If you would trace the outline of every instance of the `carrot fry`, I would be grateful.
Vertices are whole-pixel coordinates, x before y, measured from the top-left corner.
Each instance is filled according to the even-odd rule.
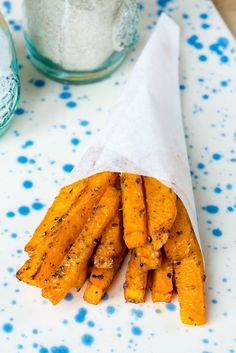
[[[24,250],[31,255],[35,251],[40,244],[40,242],[50,237],[56,228],[60,227],[60,222],[66,218],[70,209],[73,205],[79,198],[85,190],[87,183],[86,179],[85,179],[62,188],[59,193],[59,194],[55,199],[52,205],[48,210],[44,218],[39,226],[34,233],[32,237],[26,245]]]
[[[180,313],[182,322],[186,324],[195,325],[203,325],[206,321],[204,291],[204,283],[205,279],[204,268],[201,251],[200,249],[189,218],[186,210],[181,200],[177,199],[177,216],[169,237],[167,242],[164,247],[167,257],[174,265],[174,276],[180,304]]]
[[[162,263],[159,269],[158,269],[153,272],[152,283],[152,301],[155,302],[169,302],[172,300],[173,294],[173,265],[164,257],[162,257]]]
[[[155,178],[148,177],[144,177],[144,182],[146,198],[147,209],[148,229],[148,234],[149,240],[155,250],[159,250],[166,242],[168,238],[170,230],[173,224],[176,217],[177,212],[176,203],[176,195],[171,189],[164,185]]]
[[[195,325],[202,325],[206,323],[205,301],[204,294],[204,285],[205,277],[202,256],[201,252],[197,243],[196,244],[197,250],[192,253],[189,257],[185,258],[178,262],[174,264],[175,280],[178,295],[180,306],[180,313],[181,319],[184,324]]]
[[[118,213],[107,228],[102,236],[101,242],[99,244],[94,257],[94,265],[98,268],[112,268],[114,262],[119,256],[122,251],[122,249],[125,245],[123,240],[122,217],[121,213]]]
[[[73,245],[63,260],[42,291],[42,295],[50,300],[53,304],[57,304],[61,300],[62,300],[69,290],[73,287],[80,288],[81,284],[80,274],[83,269],[88,267],[89,260],[93,252],[96,245],[99,241],[102,235],[102,233],[106,227],[114,217],[118,210],[120,203],[120,192],[110,185],[105,192],[97,206],[95,207],[93,215],[86,224]],[[79,280],[79,286],[78,283],[78,278]]]
[[[91,215],[95,206],[99,201],[110,184],[114,184],[118,175],[108,172],[110,173],[101,173],[93,176],[88,179],[88,185],[84,193],[79,198],[77,202],[73,205],[64,221],[60,222],[60,227],[53,232],[50,237],[41,242],[37,248],[37,252],[27,261],[17,273],[17,278],[29,284],[36,285],[40,287],[44,285],[51,275],[56,269],[78,236],[87,220]]]
[[[125,244],[118,257],[115,258],[113,262],[112,267],[108,268],[98,268],[94,266],[91,274],[86,288],[83,296],[84,300],[91,304],[98,304],[101,300],[108,290],[113,280],[123,261],[127,253],[127,249]]]
[[[172,262],[180,261],[182,259],[188,256],[195,247],[194,239],[195,235],[187,212],[181,200],[178,197],[177,202],[177,216],[168,239],[168,240],[164,246],[165,252],[168,259]]]
[[[141,303],[145,301],[146,288],[147,286],[148,272],[140,271],[139,265],[137,262],[135,257],[133,253],[132,252],[131,256],[127,269],[126,274],[126,278],[124,286],[124,292],[125,300],[128,302],[137,303]]]
[[[142,177],[134,174],[122,173],[121,176],[121,185],[122,195],[123,211],[124,233],[124,239],[127,246],[130,249],[138,247],[144,245],[147,240],[146,218],[146,214],[142,182]]]
[[[134,252],[134,256],[136,257],[136,261],[140,270],[145,272],[150,270],[154,270],[160,267],[161,263],[161,256],[160,250],[154,250],[151,243],[147,242],[145,246],[139,247],[133,250]]]

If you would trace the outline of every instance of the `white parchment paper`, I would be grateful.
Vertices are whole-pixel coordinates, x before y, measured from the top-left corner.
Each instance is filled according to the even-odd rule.
[[[126,172],[155,177],[166,185],[172,188],[181,199],[187,209],[195,232],[199,241],[199,235],[189,167],[182,120],[179,90],[178,60],[179,56],[179,27],[167,15],[162,14],[152,35],[134,68],[123,94],[118,102],[110,111],[107,125],[97,137],[93,144],[85,153],[79,161],[72,174],[72,181],[84,178],[102,171]]]

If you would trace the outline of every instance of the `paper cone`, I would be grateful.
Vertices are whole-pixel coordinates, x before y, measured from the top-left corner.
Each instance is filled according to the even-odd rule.
[[[189,214],[195,232],[199,241],[199,235],[189,167],[182,120],[178,76],[179,38],[179,28],[167,15],[162,14],[152,36],[142,53],[133,71],[122,96],[118,102],[109,113],[108,124],[80,160],[72,175],[73,180],[81,179],[102,171],[126,172],[155,177],[166,185],[172,188],[182,200]]]

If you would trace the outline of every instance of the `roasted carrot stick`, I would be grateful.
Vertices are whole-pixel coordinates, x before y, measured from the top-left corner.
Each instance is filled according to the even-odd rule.
[[[174,275],[180,306],[180,313],[182,322],[191,325],[200,325],[205,323],[206,319],[204,292],[204,284],[205,278],[203,261],[201,252],[189,218],[186,210],[181,200],[177,199],[177,216],[174,224],[171,230],[171,234],[167,242],[164,247],[167,257],[174,265]]]
[[[37,248],[37,252],[27,261],[17,273],[17,277],[24,282],[41,287],[45,284],[61,262],[80,233],[86,221],[92,214],[97,204],[109,186],[115,183],[117,175],[113,173],[102,173],[95,175],[88,179],[88,185],[85,192],[80,197],[70,210],[65,220],[61,223],[60,227],[53,232],[50,237],[45,240],[45,242],[41,242]]]
[[[119,256],[122,251],[122,249],[125,245],[123,240],[123,236],[122,215],[120,211],[114,218],[103,234],[101,241],[98,247],[94,256],[94,263],[95,267],[100,268],[112,268],[114,262]]]
[[[53,233],[56,229],[60,227],[61,223],[65,220],[68,215],[69,211],[73,205],[80,197],[85,190],[87,183],[85,179],[62,188],[59,193],[59,194],[55,199],[52,205],[48,210],[44,218],[34,233],[32,237],[25,247],[25,251],[32,255],[33,251],[37,249],[41,242],[45,242],[46,239],[50,238]]]
[[[98,268],[94,266],[91,273],[88,284],[86,288],[83,296],[84,300],[91,304],[98,304],[101,300],[108,290],[113,280],[123,261],[127,253],[127,249],[125,245],[121,251],[118,256],[113,260],[112,267],[106,268]]]
[[[169,302],[172,300],[173,294],[173,266],[163,255],[162,258],[162,262],[160,268],[158,269],[153,272],[152,281],[152,301],[155,302]]]
[[[147,240],[146,217],[146,213],[142,181],[142,177],[134,174],[122,173],[121,176],[121,183],[122,197],[123,211],[124,233],[124,239],[127,246],[130,249],[138,247],[144,245]]]
[[[80,273],[88,266],[89,260],[93,252],[95,247],[99,241],[106,227],[114,217],[118,210],[120,203],[120,193],[116,188],[109,186],[96,207],[93,215],[86,224],[73,245],[63,260],[42,291],[42,295],[50,300],[53,304],[57,304],[61,300],[62,300],[69,290],[73,287],[81,287]],[[79,280],[79,286],[78,283],[78,278]]]
[[[150,270],[154,270],[160,267],[161,263],[161,255],[160,250],[154,250],[151,243],[147,242],[144,246],[133,249],[135,258],[136,256],[136,261],[138,265],[140,270],[145,272]]]
[[[148,177],[144,177],[144,182],[146,199],[147,209],[148,231],[148,237],[152,245],[155,250],[159,250],[166,242],[168,238],[170,230],[173,224],[176,217],[177,212],[176,201],[176,196],[174,192],[169,188],[154,178]]]
[[[193,325],[202,325],[206,323],[205,297],[204,296],[204,284],[205,278],[204,269],[201,251],[200,250],[198,244],[196,244],[196,249],[192,254],[178,262],[174,264],[175,280],[178,295],[180,306],[180,314],[182,322],[186,324]]]
[[[127,269],[126,274],[126,278],[124,286],[124,292],[125,300],[128,302],[137,303],[141,303],[145,301],[146,288],[147,286],[148,272],[143,272],[145,271],[140,270],[139,265],[133,253],[132,252],[131,256]]]
[[[194,239],[195,237],[193,229],[186,210],[181,200],[178,197],[177,204],[177,216],[173,226],[170,233],[168,240],[164,246],[165,252],[167,257],[170,261],[175,262],[187,257],[195,246]]]

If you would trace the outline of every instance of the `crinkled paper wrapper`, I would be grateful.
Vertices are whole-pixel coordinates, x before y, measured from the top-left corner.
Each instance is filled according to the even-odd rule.
[[[167,15],[162,14],[152,35],[136,64],[121,98],[109,113],[107,125],[94,141],[92,146],[88,149],[79,161],[72,174],[72,182],[103,171],[126,172],[155,177],[164,184],[173,189],[183,202],[189,214],[195,232],[200,243],[194,199],[193,194],[182,119],[179,89],[178,61],[179,57],[179,27]]]

